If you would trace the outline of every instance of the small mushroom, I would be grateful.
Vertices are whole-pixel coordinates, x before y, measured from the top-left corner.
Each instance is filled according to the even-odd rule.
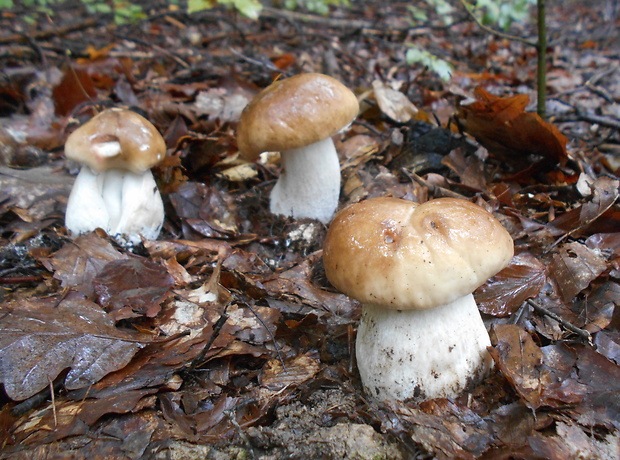
[[[356,338],[356,357],[362,383],[367,393],[379,399],[397,401],[454,397],[482,379],[493,365],[486,346],[490,346],[489,337],[476,305],[472,292],[509,263],[513,255],[513,241],[509,234],[491,214],[482,208],[465,200],[442,198],[419,204],[395,198],[374,198],[346,207],[335,216],[326,235],[323,257],[326,275],[333,286],[362,303],[362,315]]]
[[[254,161],[260,153],[267,151],[280,151],[282,165],[281,174],[271,193],[270,209],[273,214],[300,218],[313,218],[325,223],[330,221],[338,205],[340,189],[340,169],[338,156],[331,137],[351,123],[358,113],[359,107],[356,97],[349,89],[333,78],[322,74],[306,73],[275,82],[258,94],[243,111],[237,130],[237,143],[243,157],[249,161]]]
[[[164,158],[166,150],[165,142],[159,132],[148,120],[132,111],[114,108],[105,110],[77,129],[69,136],[65,144],[65,156],[82,164],[68,200],[65,218],[65,225],[71,234],[77,235],[101,228],[123,244],[134,245],[140,242],[142,237],[146,239],[156,239],[161,229],[164,218],[163,202],[150,169]]]

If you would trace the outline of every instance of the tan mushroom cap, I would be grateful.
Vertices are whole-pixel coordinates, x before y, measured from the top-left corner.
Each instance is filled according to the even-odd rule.
[[[424,310],[447,304],[472,292],[509,263],[513,255],[513,241],[510,235],[492,215],[481,207],[464,200],[449,198],[442,198],[419,204],[396,198],[374,198],[347,207],[337,214],[330,225],[324,244],[323,260],[327,277],[334,287],[361,302],[399,310]]]
[[[123,169],[138,173],[144,172],[157,164],[164,158],[166,151],[164,139],[152,123],[140,115],[132,111],[118,108],[105,110],[74,131],[68,138],[65,144],[65,157],[89,166],[94,170],[99,172],[111,169]],[[120,144],[120,153],[115,154],[113,149],[114,143]]]
[[[315,73],[307,73],[276,81],[261,92],[249,103],[242,113],[237,130],[237,141],[239,149],[245,159],[252,162],[261,153],[267,151],[280,151],[303,147],[330,137],[352,122],[359,112],[359,104],[354,94],[345,86],[337,80],[326,75]]]

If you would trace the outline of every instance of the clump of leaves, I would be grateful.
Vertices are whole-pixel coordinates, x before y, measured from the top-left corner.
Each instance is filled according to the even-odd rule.
[[[419,64],[434,72],[442,79],[446,81],[450,80],[453,70],[453,66],[447,61],[427,51],[416,46],[410,45],[410,47],[406,53],[406,61],[408,65]]]
[[[329,5],[340,6],[346,6],[350,5],[349,0],[284,0],[284,6],[286,9],[293,10],[300,8],[304,8],[311,12],[316,13],[323,15],[327,15],[329,12]]]
[[[433,9],[435,13],[439,16],[445,25],[450,25],[453,21],[452,13],[454,12],[454,7],[446,0],[423,0],[427,5]],[[407,7],[412,16],[414,22],[424,22],[428,21],[427,9],[419,7],[417,3]]]
[[[102,0],[82,0],[83,5],[90,14],[113,14],[115,23],[120,24],[138,20],[146,18],[146,16],[141,6],[130,1],[126,0],[112,0],[110,3]],[[35,13],[40,13],[52,16],[59,5],[63,4],[65,0],[22,0],[19,5],[28,8],[29,12],[25,17],[26,21],[32,23],[36,22]],[[12,9],[16,6],[14,0],[0,0],[0,8]]]
[[[530,5],[536,4],[536,0],[477,0],[474,6],[463,0],[462,1],[466,6],[476,12],[480,12],[482,23],[487,24],[497,24],[500,28],[505,30],[514,22],[519,22],[525,20],[529,13],[529,9]]]
[[[257,19],[263,7],[261,3],[257,0],[188,0],[187,7],[188,13],[193,13],[216,7],[219,5],[224,5],[233,8],[238,11],[243,15],[251,19]]]

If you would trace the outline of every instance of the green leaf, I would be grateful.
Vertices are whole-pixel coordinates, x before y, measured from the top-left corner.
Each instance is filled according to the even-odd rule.
[[[415,47],[413,47],[406,51],[406,60],[407,64],[420,64],[425,67],[434,72],[442,79],[446,81],[450,80],[454,69],[450,63],[440,58],[425,50]]]

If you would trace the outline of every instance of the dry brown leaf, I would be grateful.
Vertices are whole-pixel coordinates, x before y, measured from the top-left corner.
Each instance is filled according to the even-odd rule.
[[[283,363],[280,359],[275,358],[268,361],[263,368],[259,378],[259,383],[264,387],[272,391],[280,391],[290,386],[296,386],[308,380],[318,373],[320,366],[320,362],[316,353],[310,352],[298,356]]]
[[[513,386],[524,402],[531,409],[537,409],[541,404],[541,398],[542,388],[540,380],[540,367],[542,360],[542,352],[526,331],[515,325],[507,325],[495,324],[491,332],[491,339],[493,346],[489,350],[495,362],[502,373]]]
[[[560,295],[563,301],[567,303],[571,301],[573,297],[582,291],[607,268],[607,264],[604,258],[583,244],[578,242],[572,242],[562,246],[557,254],[553,254],[553,259],[550,265],[550,277],[554,279],[557,284]]]
[[[40,260],[47,269],[54,272],[54,277],[60,280],[63,288],[72,288],[78,291],[88,298],[94,294],[92,281],[108,262],[127,258],[127,256],[116,250],[108,240],[100,237],[95,233],[87,233],[68,243],[49,258]]]
[[[566,137],[553,125],[541,119],[537,114],[524,111],[529,101],[529,97],[523,94],[504,98],[493,95],[480,86],[473,91],[477,100],[467,105],[459,105],[457,112],[459,122],[465,131],[472,135],[492,154],[511,162],[519,169],[529,166],[528,156],[533,155],[542,158],[541,163],[553,165],[558,164],[564,165],[567,159],[566,144]]]

